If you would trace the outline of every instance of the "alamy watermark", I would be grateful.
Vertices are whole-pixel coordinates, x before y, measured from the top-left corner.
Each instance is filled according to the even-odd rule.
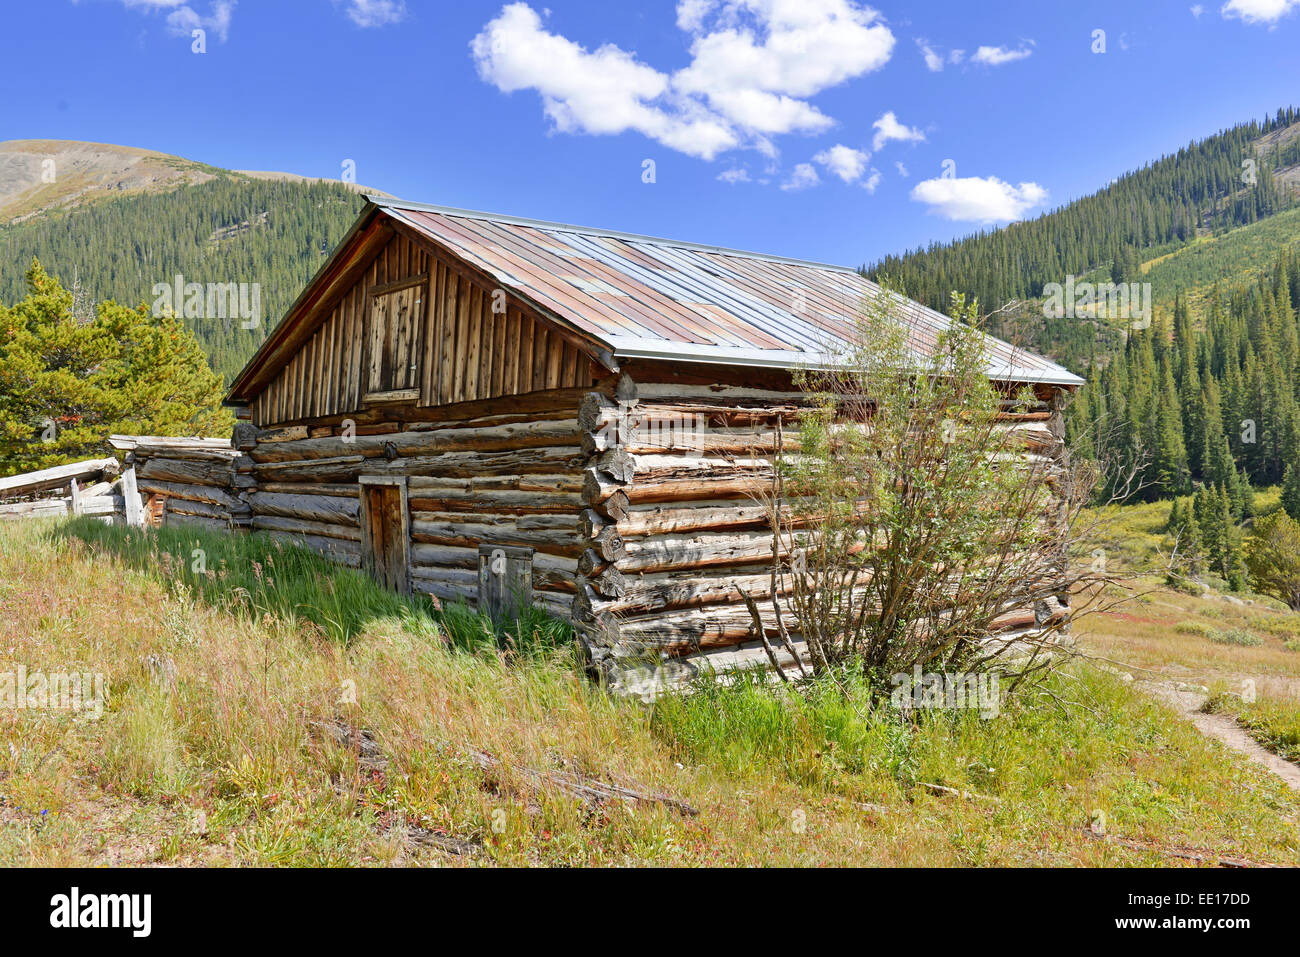
[[[228,282],[186,282],[184,276],[177,274],[172,282],[159,282],[152,287],[153,302],[152,313],[155,318],[165,315],[182,316],[187,319],[217,319],[229,322],[234,319],[241,319],[241,328],[252,329],[259,327],[262,320],[261,283]]]
[[[920,709],[949,710],[965,709],[978,710],[983,719],[996,718],[1000,713],[1000,691],[998,674],[990,672],[978,673],[935,673],[923,672],[920,665],[915,665],[912,674],[900,673],[891,676],[892,691],[890,698],[892,706],[905,713]]]
[[[705,449],[704,436],[710,432],[708,417],[703,413],[647,417],[638,417],[632,411],[631,404],[620,401],[619,413],[604,424],[598,433],[607,447],[622,446],[650,446],[659,448],[701,451]]]
[[[58,672],[28,671],[25,665],[19,665],[15,671],[0,672],[0,710],[63,711],[83,714],[90,720],[98,720],[103,714],[107,700],[104,675],[100,673],[82,672]]]
[[[1047,318],[1084,318],[1119,319],[1131,322],[1134,330],[1148,329],[1151,325],[1152,307],[1152,283],[1080,282],[1071,274],[1064,283],[1049,283],[1044,286],[1043,315]]]

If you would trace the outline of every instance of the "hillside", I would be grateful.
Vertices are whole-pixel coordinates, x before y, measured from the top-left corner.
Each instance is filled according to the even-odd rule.
[[[166,527],[145,536],[84,521],[55,529],[34,523],[0,526],[0,669],[9,646],[112,676],[110,704],[95,721],[25,709],[12,715],[13,748],[0,751],[0,865],[320,866],[406,864],[465,866],[1149,866],[1201,863],[1297,865],[1295,822],[1300,799],[1256,763],[1203,737],[1184,716],[1152,700],[1152,691],[1189,682],[1238,687],[1245,674],[1259,678],[1260,699],[1297,681],[1300,659],[1284,645],[1291,620],[1269,609],[1162,592],[1091,623],[1080,639],[1120,662],[1140,654],[1136,676],[1080,661],[1032,695],[1010,695],[991,721],[970,710],[919,709],[911,719],[870,703],[856,686],[778,692],[756,680],[701,684],[692,695],[667,695],[650,707],[594,689],[583,676],[563,627],[520,634],[500,653],[491,625],[462,606],[432,607],[385,592],[365,576],[257,535],[236,537]],[[190,556],[197,544],[222,577],[194,573]],[[51,627],[50,607],[76,610],[76,627]],[[1215,641],[1226,629],[1254,635],[1252,648]],[[1169,634],[1170,609],[1193,632]],[[1100,813],[1107,823],[1104,836],[1088,826]]]
[[[173,155],[133,147],[76,141],[32,139],[0,142],[0,224],[21,222],[48,212],[76,208],[106,198],[165,192],[231,175],[263,180],[308,183],[340,182],[275,171],[226,170]],[[345,187],[361,193],[381,193],[369,187],[344,183]]]
[[[125,305],[153,304],[153,286],[183,276],[186,282],[257,284],[261,323],[247,330],[239,320],[185,318],[218,375],[227,381],[241,368],[352,223],[362,203],[359,186],[278,173],[228,171],[157,153],[121,147],[51,141],[19,141],[0,144],[0,219],[8,222],[0,227],[0,301],[11,304],[26,295],[25,273],[34,257],[76,293],[79,309],[89,310],[92,303],[110,298]],[[39,182],[45,159],[54,159],[56,183]]]
[[[1117,179],[1106,188],[1032,220],[881,260],[862,269],[871,278],[887,277],[902,285],[910,296],[943,309],[953,288],[977,296],[989,313],[1016,299],[1026,305],[1010,311],[1016,322],[994,329],[1000,332],[1018,331],[1026,344],[1079,371],[1085,370],[1094,352],[1105,356],[1120,340],[1117,330],[1087,319],[1044,320],[1037,305],[1049,283],[1064,283],[1068,275],[1092,281],[1152,282],[1157,316],[1171,314],[1174,296],[1194,290],[1202,296],[1217,281],[1236,286],[1254,279],[1294,240],[1297,217],[1284,215],[1300,204],[1300,109],[1280,109],[1271,120],[1245,123],[1206,138]]]

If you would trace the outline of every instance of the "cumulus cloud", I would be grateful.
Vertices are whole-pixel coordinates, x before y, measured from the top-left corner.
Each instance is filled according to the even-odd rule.
[[[676,25],[690,37],[690,64],[674,73],[660,70],[611,42],[592,50],[544,28],[542,17],[525,2],[510,2],[470,43],[480,77],[505,93],[531,89],[541,96],[545,114],[560,132],[598,134],[636,131],[672,149],[706,159],[742,146],[775,156],[772,136],[823,132],[835,123],[807,98],[881,67],[890,59],[895,40],[876,12],[854,0],[678,0]]]
[[[1026,42],[1016,49],[1011,49],[1000,46],[980,46],[972,57],[972,62],[978,63],[989,66],[999,66],[1028,58],[1032,53],[1032,42]]]
[[[820,183],[820,178],[814,167],[808,163],[800,163],[795,166],[790,179],[781,185],[781,190],[796,191],[815,186]]]
[[[928,206],[930,212],[952,220],[984,223],[1007,222],[1022,218],[1026,212],[1046,201],[1048,192],[1036,182],[1022,182],[1017,187],[992,176],[984,178],[939,178],[922,181],[912,191],[911,198]]]
[[[1219,10],[1225,19],[1240,19],[1249,24],[1274,24],[1282,18],[1300,7],[1300,0],[1230,0]]]
[[[873,151],[877,152],[890,141],[911,142],[920,142],[925,140],[925,134],[918,129],[910,128],[898,121],[896,114],[892,111],[888,111],[875,121],[873,127],[876,131],[874,135],[872,145]]]
[[[1204,8],[1200,3],[1192,5],[1189,9],[1193,17],[1199,19],[1204,12]]]
[[[406,14],[405,0],[348,0],[345,13],[356,25],[364,28],[379,27],[399,22],[405,18]]]
[[[867,164],[870,159],[869,153],[841,145],[837,145],[814,155],[813,160],[847,183],[851,183],[861,178],[867,168]]]
[[[863,188],[873,195],[882,179],[882,174],[877,170],[873,168],[870,175],[862,184]]]
[[[750,176],[747,170],[743,168],[733,168],[725,170],[717,176],[718,180],[729,184],[746,183],[751,182]]]

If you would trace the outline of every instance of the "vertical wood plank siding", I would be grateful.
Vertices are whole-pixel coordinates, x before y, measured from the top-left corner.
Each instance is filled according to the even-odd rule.
[[[493,289],[467,279],[465,275],[398,233],[379,253],[360,279],[334,306],[323,324],[252,404],[253,423],[265,427],[361,412],[368,392],[419,389],[418,405],[424,407],[553,389],[590,386],[591,363],[544,320],[509,303]],[[375,296],[372,290],[420,277],[422,282]]]

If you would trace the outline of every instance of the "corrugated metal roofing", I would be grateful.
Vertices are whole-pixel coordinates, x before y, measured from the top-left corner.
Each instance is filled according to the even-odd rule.
[[[606,344],[616,357],[667,359],[784,367],[815,365],[830,354],[826,344],[844,337],[863,302],[881,295],[880,287],[847,268],[650,237],[369,197],[375,205],[568,322]],[[1051,361],[994,338],[989,373],[994,379],[1079,386],[1083,380]],[[914,351],[928,355],[951,319],[911,300],[900,304]]]

